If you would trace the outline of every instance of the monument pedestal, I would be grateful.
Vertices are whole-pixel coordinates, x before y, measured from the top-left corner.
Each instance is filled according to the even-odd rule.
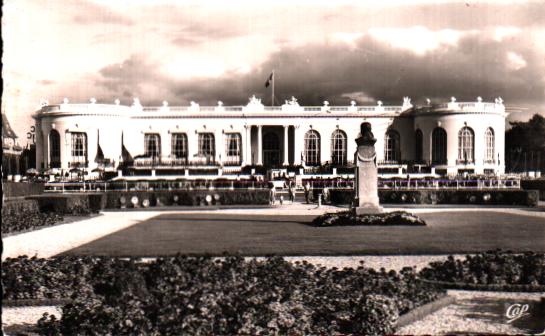
[[[379,204],[378,189],[378,175],[376,163],[376,153],[374,147],[376,140],[371,131],[371,125],[367,123],[362,124],[360,137],[355,140],[358,146],[354,161],[357,165],[355,172],[355,206],[354,210],[356,215],[371,214],[377,214],[382,212],[382,208]]]
[[[356,215],[375,214],[379,214],[383,212],[383,207],[368,203],[357,207],[353,208],[353,210]]]

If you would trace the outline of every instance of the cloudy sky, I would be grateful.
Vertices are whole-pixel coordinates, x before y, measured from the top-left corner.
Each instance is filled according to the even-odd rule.
[[[230,105],[246,104],[248,97],[255,93],[270,105],[270,91],[263,86],[271,70],[276,70],[276,98],[281,102],[293,95],[304,105],[321,105],[325,99],[333,104],[346,105],[353,99],[360,104],[374,104],[378,99],[390,104],[400,104],[403,96],[409,96],[418,104],[429,98],[438,102],[455,95],[459,101],[474,101],[477,95],[489,101],[500,95],[508,105],[524,108],[523,112],[510,117],[523,120],[533,113],[545,113],[545,3],[541,1],[381,1],[328,2],[312,1],[242,1],[238,2],[111,0],[4,0],[2,21],[4,90],[2,108],[22,139],[31,122],[30,116],[42,98],[58,104],[66,96],[73,102],[86,102],[93,96],[100,102],[109,103],[118,98],[126,105],[136,96],[146,105],[158,105],[165,99],[172,105],[187,105],[191,99],[203,105],[215,105],[218,100]]]

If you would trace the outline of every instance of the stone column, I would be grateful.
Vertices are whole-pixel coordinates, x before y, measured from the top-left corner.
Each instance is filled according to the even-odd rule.
[[[241,166],[246,166],[249,162],[251,165],[251,158],[250,154],[251,148],[251,126],[249,125],[244,125],[244,129],[245,129],[243,138],[242,149],[242,155]]]
[[[258,128],[258,146],[257,150],[258,154],[257,159],[257,165],[263,165],[262,156],[262,125],[259,125]]]
[[[224,158],[225,154],[224,141],[224,135],[225,137],[224,131],[217,130],[215,133],[215,137],[216,155],[216,160],[220,165],[220,167],[223,163]]]
[[[284,128],[284,138],[283,157],[283,166],[287,166],[289,164],[288,155],[289,151],[288,144],[288,133],[289,125],[285,125]]]
[[[294,125],[294,165],[296,166],[301,164],[301,151],[304,145],[304,140],[300,133],[300,125]]]

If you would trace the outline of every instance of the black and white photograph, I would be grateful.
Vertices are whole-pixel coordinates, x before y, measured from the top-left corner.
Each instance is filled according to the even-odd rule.
[[[2,334],[11,336],[150,335],[545,335],[545,2],[541,0],[340,0],[219,1],[169,0],[4,0],[2,7],[2,298]]]

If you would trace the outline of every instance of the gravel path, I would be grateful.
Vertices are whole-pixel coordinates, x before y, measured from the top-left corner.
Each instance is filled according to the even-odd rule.
[[[509,305],[519,303],[538,303],[545,293],[520,293],[449,290],[448,295],[455,297],[456,302],[433,313],[420,320],[398,330],[396,334],[405,335],[435,335],[481,333],[516,335],[521,334],[535,334],[545,330],[545,321],[543,325],[543,330],[537,324],[533,324],[533,328],[539,329],[531,329],[531,325],[536,322],[521,320],[510,324],[505,316],[506,310]]]
[[[62,314],[60,307],[54,306],[39,306],[35,307],[2,307],[2,327],[13,325],[28,324],[35,324],[42,317],[44,313],[49,313],[50,315],[54,315],[58,318],[60,318]]]
[[[323,257],[308,256],[298,257],[284,257],[285,260],[292,262],[302,261],[304,260],[310,263],[323,266],[329,268],[336,267],[340,269],[347,267],[356,268],[363,264],[366,267],[374,268],[376,270],[380,270],[380,268],[384,268],[387,270],[394,270],[399,271],[405,267],[415,267],[417,271],[427,266],[430,262],[437,261],[443,261],[447,259],[448,255],[422,255],[400,256],[397,255],[393,256],[345,256]],[[453,256],[457,259],[462,259],[466,256],[461,254]]]

